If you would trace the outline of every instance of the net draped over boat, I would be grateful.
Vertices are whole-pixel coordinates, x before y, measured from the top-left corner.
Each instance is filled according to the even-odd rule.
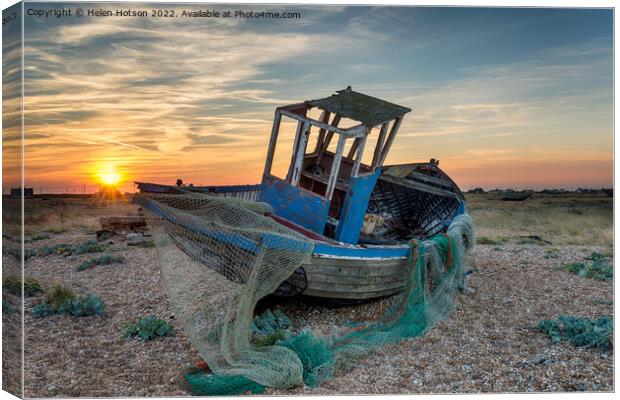
[[[328,337],[308,331],[289,336],[271,346],[256,346],[249,341],[254,308],[258,300],[271,293],[301,265],[309,263],[314,246],[312,241],[295,231],[279,224],[264,214],[272,211],[268,204],[187,192],[180,195],[140,193],[134,200],[145,209],[147,221],[156,245],[164,285],[172,307],[194,346],[213,372],[209,374],[185,375],[194,394],[209,395],[235,394],[247,391],[259,392],[266,387],[289,388],[304,384],[316,386],[354,365],[356,360],[384,345],[419,336],[452,311],[454,294],[463,284],[463,268],[467,250],[474,244],[472,223],[467,213],[456,217],[446,232],[424,241],[411,240],[408,267],[403,273],[408,277],[406,288],[393,298],[392,304],[378,322],[356,324],[345,332]]]

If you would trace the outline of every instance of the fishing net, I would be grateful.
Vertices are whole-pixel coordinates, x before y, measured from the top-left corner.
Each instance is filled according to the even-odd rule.
[[[463,268],[466,250],[474,243],[471,219],[466,215],[457,216],[445,233],[424,241],[411,240],[408,266],[403,272],[408,280],[405,290],[398,294],[379,322],[354,325],[347,332],[328,337],[305,330],[296,335],[290,334],[271,345],[257,346],[250,341],[251,332],[268,331],[269,320],[276,324],[289,323],[280,315],[267,315],[261,320],[253,321],[253,311],[258,300],[271,293],[300,266],[309,262],[314,243],[300,234],[279,224],[264,214],[273,210],[266,204],[189,192],[181,195],[155,194],[137,194],[135,201],[145,209],[147,221],[156,243],[164,285],[172,306],[194,346],[213,372],[207,373],[193,371],[185,374],[185,381],[193,393],[201,395],[221,395],[248,392],[259,393],[266,387],[289,388],[303,384],[314,386],[332,378],[334,374],[354,365],[355,361],[384,345],[419,336],[451,312],[455,290],[463,287]]]
[[[189,193],[182,195],[139,195],[135,201],[149,211],[146,215],[158,252],[162,276],[166,291],[176,315],[183,324],[191,342],[213,371],[220,375],[232,376],[239,375],[264,386],[291,387],[302,383],[302,365],[294,352],[282,346],[254,347],[248,339],[255,305],[259,299],[271,293],[302,263],[307,261],[313,249],[312,242],[261,214],[270,210],[269,205],[242,201],[232,198],[219,198],[197,193]]]
[[[463,289],[463,269],[466,258],[466,252],[474,243],[472,222],[467,214],[456,217],[449,227],[447,233],[437,235],[425,241],[411,240],[407,273],[408,280],[404,290],[394,297],[393,301],[378,323],[360,324],[349,332],[334,340],[332,347],[337,369],[345,369],[353,364],[359,357],[364,356],[382,346],[421,335],[452,312],[454,304],[454,295],[457,289]]]

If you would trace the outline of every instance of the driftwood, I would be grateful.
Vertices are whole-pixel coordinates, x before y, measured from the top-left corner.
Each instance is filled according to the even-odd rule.
[[[529,242],[541,244],[547,244],[551,245],[552,243],[553,242],[543,239],[541,236],[537,235],[522,235],[517,237],[521,238],[523,242]]]
[[[112,217],[102,217],[99,219],[102,229],[114,231],[124,230],[129,231],[133,231],[139,228],[147,227],[144,216],[114,216]]]
[[[146,222],[144,216],[115,216],[111,217],[102,217],[99,219],[102,229],[96,232],[97,238],[100,240],[105,240],[115,235],[130,232],[142,232],[146,230]]]

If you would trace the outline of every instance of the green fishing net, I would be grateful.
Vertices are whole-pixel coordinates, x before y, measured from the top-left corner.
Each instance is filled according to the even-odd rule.
[[[249,336],[259,331],[269,335],[270,323],[289,325],[286,316],[266,314],[265,319],[253,320],[253,311],[258,300],[271,293],[300,266],[309,262],[313,249],[313,242],[300,234],[279,224],[263,214],[271,211],[270,205],[189,192],[181,195],[137,194],[135,201],[145,209],[147,221],[155,240],[164,284],[171,304],[194,346],[213,372],[185,372],[185,380],[192,393],[200,395],[219,395],[261,392],[265,387],[291,388],[305,383],[309,386],[316,386],[332,378],[334,374],[353,366],[357,360],[386,345],[422,335],[452,311],[455,292],[463,286],[463,269],[467,252],[474,243],[472,222],[467,213],[456,217],[446,232],[424,241],[412,240],[410,244],[409,261],[402,274],[408,278],[404,290],[393,297],[391,305],[378,322],[357,325],[345,332],[329,338],[306,330],[296,335],[290,333],[272,345],[260,346],[252,343]]]

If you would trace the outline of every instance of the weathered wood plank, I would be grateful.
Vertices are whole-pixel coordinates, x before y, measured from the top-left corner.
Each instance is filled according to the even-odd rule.
[[[379,269],[390,266],[398,266],[407,262],[406,257],[400,258],[393,257],[383,258],[358,258],[354,259],[337,257],[327,257],[315,256],[308,265],[314,264],[324,266],[344,267],[348,268],[350,267],[368,269],[372,270]]]
[[[394,184],[408,187],[416,190],[420,190],[426,192],[442,196],[453,198],[458,198],[457,194],[453,192],[432,186],[423,183],[417,182],[411,180],[395,178],[388,175],[383,175],[379,177],[380,180],[384,180]]]
[[[315,151],[317,154],[321,151],[326,132],[326,128],[320,128],[318,137],[315,149]],[[331,115],[331,113],[329,112],[324,110],[320,118],[320,121],[327,124]]]
[[[310,273],[316,273],[334,276],[357,276],[364,277],[385,276],[401,274],[405,274],[407,260],[403,260],[402,264],[387,265],[380,268],[369,268],[362,266],[353,265],[347,266],[333,266],[320,264],[314,265],[307,264],[303,266]]]
[[[357,150],[357,155],[356,155],[354,164],[351,172],[351,176],[353,177],[357,177],[358,175],[361,162],[363,153],[365,146],[367,135],[364,136],[355,140],[355,144],[356,142],[360,148],[355,150]]]
[[[383,145],[388,128],[389,124],[389,122],[385,122],[381,127],[378,139],[375,148],[372,162],[371,166],[373,170],[378,164],[380,157],[382,151]]]
[[[273,123],[271,135],[268,147],[268,152],[264,171],[264,175],[269,175],[271,170],[274,156],[277,139],[279,133],[279,129],[281,121],[281,113],[277,110],[276,110]]]
[[[385,144],[383,147],[378,165],[379,166],[383,165],[393,143],[403,119],[403,117],[398,117],[400,118],[395,119],[394,124],[393,122],[392,128]]]
[[[145,216],[112,216],[110,217],[100,217],[99,219],[102,229],[113,231],[120,230],[134,230],[138,228],[142,228],[146,227]]]
[[[369,283],[365,285],[359,285],[336,282],[314,282],[310,276],[308,279],[308,287],[306,288],[306,292],[315,290],[316,291],[331,291],[337,293],[364,294],[387,290],[397,290],[405,286],[405,279],[397,282],[387,282]]]
[[[341,164],[346,136],[340,135],[337,147],[332,164],[329,178],[329,182],[327,186],[326,193],[326,197],[330,202],[333,195],[337,180]]]
[[[305,122],[303,125],[294,162],[291,180],[291,185],[296,186],[298,185],[303,165],[303,161],[305,154],[310,132],[310,126],[308,122]]]
[[[445,180],[427,175],[422,173],[416,172],[412,172],[407,176],[414,179],[423,181],[427,183],[431,183],[439,185],[448,188],[452,188],[454,187],[453,183]],[[389,175],[389,171],[385,175]]]
[[[330,144],[333,137],[334,133],[333,131],[328,129],[326,137],[319,152],[316,163],[318,165],[320,165],[323,158],[324,154],[327,150]],[[341,120],[341,116],[338,114],[336,114],[333,119],[331,125],[331,126],[336,127],[338,126]]]
[[[282,110],[282,114],[294,119],[300,122],[309,122],[311,125],[326,129],[328,131],[334,131],[346,135],[349,130],[354,128],[345,129],[339,128],[332,125],[329,125],[320,121],[310,118],[302,116],[301,115],[286,111]]]
[[[360,142],[361,138],[356,138],[353,143],[347,154],[346,158],[350,159],[352,160],[359,146],[359,140]]]
[[[403,284],[406,280],[405,274],[400,274],[384,276],[364,277],[366,276],[339,276],[318,274],[313,272],[306,275],[310,278],[313,286],[320,286],[324,284],[337,284],[355,287],[366,287],[370,285],[389,285],[394,283]]]
[[[322,263],[310,264],[305,264],[306,269],[319,273],[336,276],[347,275],[356,275],[369,277],[372,276],[381,276],[398,274],[402,273],[406,270],[408,261],[407,259],[403,259],[401,263],[387,263],[377,267],[369,267],[362,264],[358,264],[356,260],[349,260],[350,264],[332,265]]]
[[[301,120],[299,120],[297,125],[296,130],[295,136],[293,144],[293,150],[291,156],[291,160],[289,164],[289,168],[287,174],[286,180],[290,183],[292,179],[293,171],[295,166],[295,162],[297,157],[297,152],[300,144],[303,128],[306,124]]]
[[[357,293],[347,292],[340,292],[328,290],[323,290],[312,288],[307,288],[303,294],[304,296],[325,298],[337,300],[337,299],[350,300],[367,300],[390,295],[400,292],[403,288],[392,288],[368,292]]]

